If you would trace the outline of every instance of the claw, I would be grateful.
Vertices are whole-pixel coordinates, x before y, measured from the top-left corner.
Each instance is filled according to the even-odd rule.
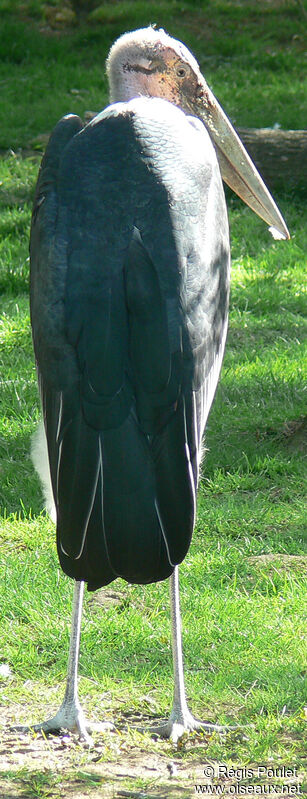
[[[81,707],[63,702],[55,716],[51,717],[44,722],[38,724],[14,727],[11,729],[22,733],[34,731],[35,732],[41,732],[46,735],[51,734],[58,734],[65,730],[76,735],[88,747],[93,747],[93,740],[90,733],[95,732],[105,732],[114,729],[114,725],[110,722],[97,723],[88,721],[85,717]]]
[[[237,729],[235,726],[224,726],[195,719],[187,708],[184,713],[173,709],[168,720],[163,724],[156,727],[150,728],[150,732],[171,740],[175,745],[184,735],[197,730],[211,733],[216,732],[220,734],[224,734],[230,731]]]

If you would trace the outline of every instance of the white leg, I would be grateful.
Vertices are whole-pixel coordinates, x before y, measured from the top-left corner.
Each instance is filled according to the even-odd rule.
[[[63,705],[72,706],[79,704],[78,693],[78,669],[80,646],[81,623],[84,592],[84,581],[75,581],[73,603],[71,629],[67,674],[67,680],[64,700]]]
[[[174,689],[173,706],[171,714],[174,718],[174,724],[183,723],[186,718],[191,715],[188,709],[186,698],[184,680],[183,656],[182,643],[182,630],[179,595],[179,571],[177,566],[170,578],[170,599],[171,615],[172,637],[173,672],[174,678]]]
[[[179,580],[178,567],[176,566],[173,573],[170,578],[170,592],[171,612],[172,634],[172,646],[174,678],[174,696],[172,709],[168,721],[163,725],[153,730],[163,736],[170,738],[173,742],[177,742],[184,733],[192,730],[201,729],[210,731],[223,732],[233,728],[227,728],[207,722],[203,722],[195,719],[189,710],[186,699],[184,680],[181,627],[181,621],[179,595]]]
[[[78,696],[78,670],[80,643],[81,622],[84,591],[84,581],[75,581],[74,588],[71,629],[68,662],[66,688],[63,702],[55,716],[48,719],[44,722],[32,728],[36,731],[40,730],[46,732],[57,731],[61,729],[65,729],[78,734],[84,740],[89,743],[90,742],[88,731],[83,712],[81,708]]]
[[[63,729],[76,733],[80,738],[90,745],[92,742],[89,733],[94,730],[101,731],[108,729],[112,729],[113,725],[107,722],[100,724],[91,723],[86,720],[79,701],[78,694],[78,669],[80,642],[80,637],[82,610],[84,590],[84,581],[75,581],[74,592],[71,629],[66,687],[64,699],[58,711],[55,716],[48,719],[43,723],[31,726],[15,728],[23,731],[32,729],[35,731],[41,731],[46,733],[57,732]]]

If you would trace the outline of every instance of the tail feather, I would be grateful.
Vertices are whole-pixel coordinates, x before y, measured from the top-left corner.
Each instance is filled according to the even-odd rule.
[[[160,434],[156,436],[153,442],[153,450],[156,480],[156,507],[166,543],[169,559],[173,566],[181,562],[185,556],[189,547],[194,525],[196,505],[195,486],[193,470],[191,462],[186,430],[185,405],[182,399],[180,405]]]
[[[99,471],[99,442],[97,432],[86,424],[81,411],[71,419],[59,444],[59,461],[57,477],[57,523],[61,545],[65,554],[72,558],[78,559],[82,553],[88,523],[95,497]]]
[[[87,581],[89,590],[93,590],[120,577],[132,583],[144,584],[165,579],[170,575],[175,564],[182,561],[188,549],[193,529],[195,510],[195,481],[187,439],[185,402],[181,401],[171,418],[157,435],[150,437],[144,433],[133,410],[119,428],[102,431],[95,430],[86,423],[81,412],[65,424],[56,442],[54,436],[52,441],[57,453],[49,446],[49,454],[57,511],[57,545],[60,562],[64,572],[75,579]],[[40,476],[44,475],[46,470],[41,457],[39,468]],[[47,456],[47,447],[41,447],[41,451]]]
[[[155,477],[151,452],[147,438],[142,432],[136,419],[131,413],[121,427],[101,434],[101,447],[103,468],[104,522],[105,539],[109,560],[116,575],[134,583],[146,583],[163,579],[171,574],[172,568],[168,558],[167,550],[154,503],[155,489]]]
[[[92,591],[110,583],[114,580],[116,575],[110,565],[107,552],[103,533],[102,500],[102,483],[100,475],[97,484],[95,497],[87,527],[86,535],[82,552],[78,559],[74,559],[67,556],[63,551],[60,540],[59,529],[57,529],[57,542],[59,561],[64,572],[69,576],[78,580],[83,580],[87,582],[88,590]]]

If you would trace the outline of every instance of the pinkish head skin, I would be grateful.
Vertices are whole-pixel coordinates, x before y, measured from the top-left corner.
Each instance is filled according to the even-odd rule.
[[[215,146],[223,179],[257,214],[269,224],[272,234],[277,238],[291,238],[286,225],[275,203],[227,117],[208,86],[200,71],[197,61],[184,45],[166,34],[164,30],[150,27],[125,34],[118,39],[111,48],[107,61],[107,69],[111,102],[126,102],[137,97],[160,97],[178,106],[186,113],[199,117],[206,126]]]
[[[198,80],[203,81],[197,62],[185,46],[177,40],[172,39],[162,30],[147,28],[123,35],[115,43],[111,49],[107,61],[107,70],[110,87],[110,101],[126,101],[138,96],[151,96],[160,97],[181,106],[185,92],[191,92],[191,100],[195,99],[198,87]]]

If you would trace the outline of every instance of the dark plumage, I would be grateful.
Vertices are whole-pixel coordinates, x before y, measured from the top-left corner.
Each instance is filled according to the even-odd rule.
[[[42,164],[36,192],[31,237],[31,313],[57,518],[58,553],[63,570],[70,576],[87,581],[92,590],[120,576],[132,582],[145,583],[166,578],[187,553],[194,522],[200,443],[207,412],[213,395],[221,363],[227,318],[229,250],[226,209],[215,153],[206,130],[165,101],[140,99],[123,105],[120,111],[99,114],[85,129],[78,117],[63,118],[53,132]]]

